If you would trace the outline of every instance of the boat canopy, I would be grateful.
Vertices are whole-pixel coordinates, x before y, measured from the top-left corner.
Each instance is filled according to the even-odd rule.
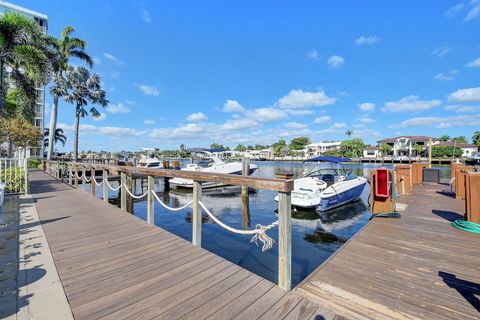
[[[346,158],[333,156],[316,156],[318,157],[311,158],[304,161],[305,162],[326,162],[335,163],[350,162],[351,160],[350,158]]]

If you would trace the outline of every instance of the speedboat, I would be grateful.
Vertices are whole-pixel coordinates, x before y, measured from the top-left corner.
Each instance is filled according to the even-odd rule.
[[[201,161],[194,163],[188,164],[180,171],[195,171],[215,173],[242,175],[242,162],[225,162],[208,151],[198,151],[197,154],[201,156]],[[175,178],[170,181],[171,186],[175,188],[193,188],[193,179]],[[202,182],[202,188],[214,188],[223,186],[226,184],[214,182]],[[254,164],[250,164],[249,171],[249,176],[258,169],[258,166]]]
[[[356,201],[361,195],[368,180],[363,177],[358,177],[351,171],[341,166],[341,163],[352,161],[351,159],[331,156],[319,156],[304,161],[304,163],[332,163],[331,168],[313,168],[302,177],[294,180],[294,189],[291,194],[291,200],[292,206],[305,209],[315,209],[321,212],[326,211]],[[275,200],[278,201],[278,194]],[[333,166],[335,164],[339,165],[336,167]]]
[[[145,156],[147,155],[142,155],[137,165],[137,167],[141,168],[158,169],[162,169],[163,167],[162,163],[157,157],[152,154],[153,155]]]

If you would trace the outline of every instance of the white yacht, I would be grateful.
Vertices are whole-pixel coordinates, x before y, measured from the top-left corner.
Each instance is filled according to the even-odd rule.
[[[316,209],[318,211],[326,211],[357,200],[361,195],[368,180],[363,177],[358,177],[350,170],[343,168],[334,168],[333,164],[338,164],[350,161],[350,159],[331,156],[320,156],[310,159],[304,161],[307,162],[326,162],[332,164],[332,168],[326,168],[314,169],[300,178],[294,180],[294,187],[291,200],[292,206],[307,209]],[[278,196],[274,198],[278,202]]]
[[[163,167],[162,161],[160,161],[157,157],[152,154],[152,155],[145,156],[147,155],[142,155],[137,165],[137,167],[141,168],[158,169],[162,169]]]
[[[185,171],[197,171],[215,173],[231,174],[242,175],[242,162],[225,162],[220,159],[208,151],[195,152],[202,156],[200,162],[188,164],[180,170]],[[170,181],[171,186],[175,188],[193,188],[193,179],[175,178]],[[221,183],[211,182],[202,182],[202,188],[213,188],[223,186],[225,185]],[[254,164],[250,164],[249,171],[249,176],[258,169],[258,166]]]

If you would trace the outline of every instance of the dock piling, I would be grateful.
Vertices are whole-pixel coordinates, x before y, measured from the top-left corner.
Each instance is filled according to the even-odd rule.
[[[127,211],[127,203],[125,186],[126,182],[126,174],[123,172],[121,172],[120,175],[120,202],[121,206],[120,207],[122,211]]]
[[[287,291],[291,290],[291,263],[292,259],[291,252],[291,192],[279,192],[278,213],[279,224],[278,239],[279,243],[278,264],[278,286]]]
[[[192,225],[192,243],[196,246],[201,247],[202,235],[202,209],[199,202],[202,200],[202,187],[199,181],[193,180],[193,202]]]
[[[154,193],[154,177],[152,176],[148,176],[147,179],[147,223],[152,224],[154,224],[154,197],[152,193],[153,191]]]
[[[108,181],[108,171],[104,169],[102,171],[103,185],[102,183],[103,193],[103,197],[102,197],[104,201],[108,203],[109,195],[109,191],[107,183]]]
[[[96,172],[94,167],[92,166],[90,170],[91,174],[90,187],[91,194],[92,196],[96,196],[96,191],[95,176],[95,172]]]

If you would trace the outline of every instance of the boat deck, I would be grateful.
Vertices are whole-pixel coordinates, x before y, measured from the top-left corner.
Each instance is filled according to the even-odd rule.
[[[270,282],[204,249],[196,247],[189,242],[144,221],[84,192],[75,189],[37,170],[30,174],[31,189],[37,210],[62,284],[75,319],[280,319],[342,319],[320,303],[313,302],[294,292],[286,292]]]
[[[298,286],[296,292],[318,303],[323,303],[338,314],[355,319],[480,319],[480,235],[458,230],[450,226],[451,221],[462,218],[464,211],[464,201],[454,199],[443,192],[448,186],[435,184],[415,185],[412,194],[400,197],[397,208],[402,214],[401,219],[385,218],[375,218],[370,222]]]

